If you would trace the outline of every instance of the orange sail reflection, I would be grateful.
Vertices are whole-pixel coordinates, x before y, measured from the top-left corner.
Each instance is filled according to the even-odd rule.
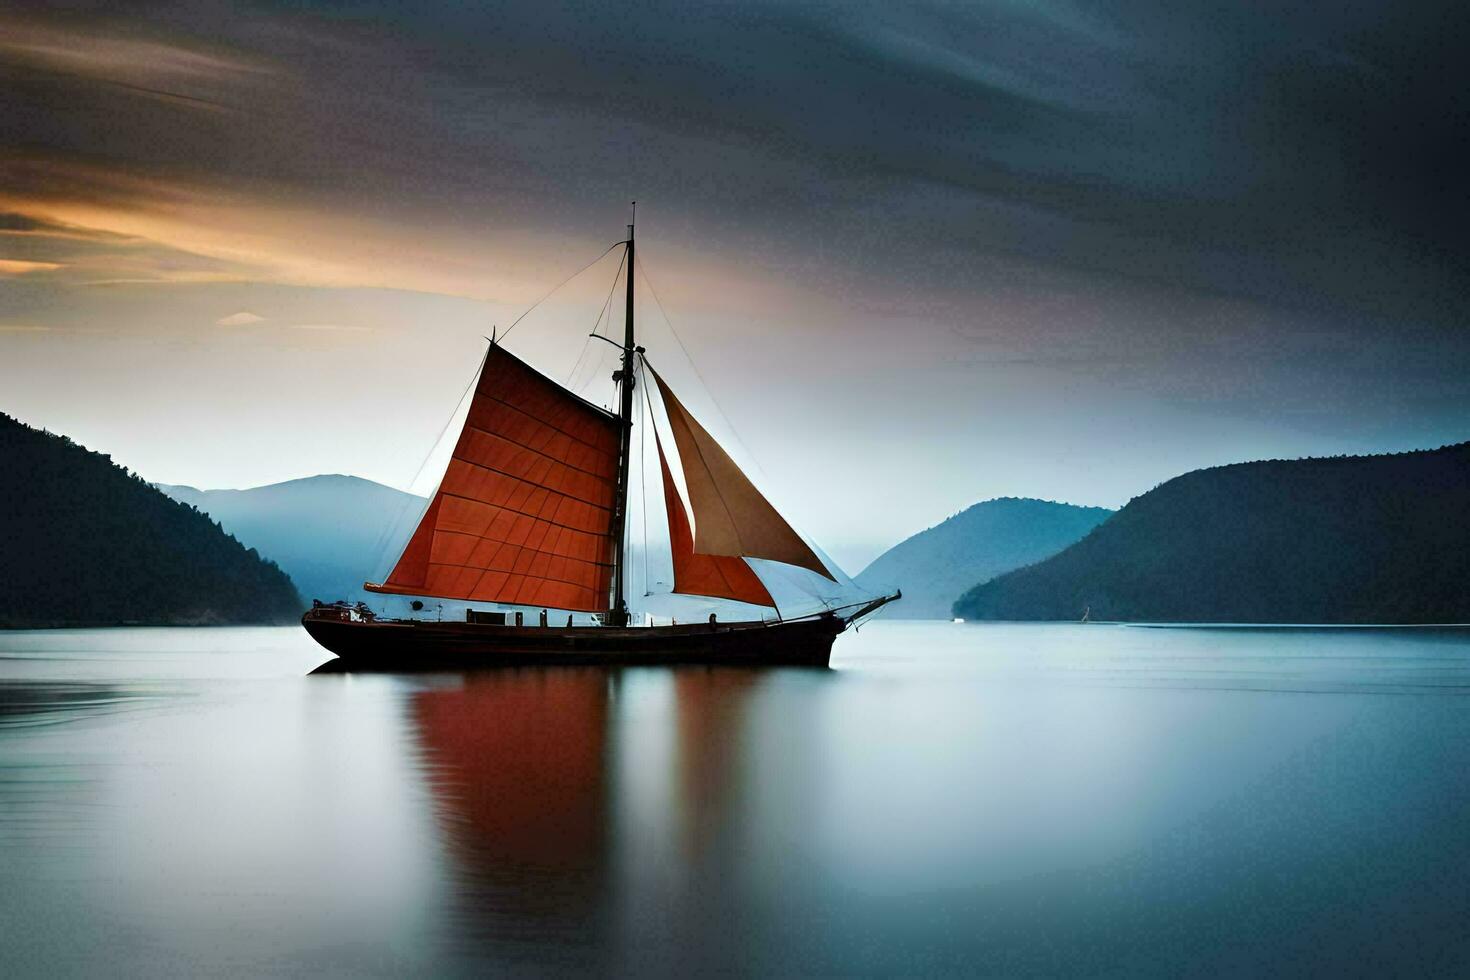
[[[747,722],[751,697],[766,676],[764,671],[727,668],[613,671],[567,668],[466,673],[460,687],[416,691],[411,711],[432,773],[431,786],[452,859],[460,870],[457,920],[478,941],[553,941],[572,967],[587,957],[631,921],[643,922],[648,908],[675,905],[707,883],[737,874],[742,861],[743,781],[753,760]]]
[[[605,671],[564,669],[540,671],[491,672],[467,675],[461,688],[420,691],[413,696],[413,714],[435,776],[433,786],[444,828],[465,867],[497,893],[476,896],[493,919],[561,917],[568,928],[586,928],[598,907],[606,879],[607,793],[605,760],[609,678]]]

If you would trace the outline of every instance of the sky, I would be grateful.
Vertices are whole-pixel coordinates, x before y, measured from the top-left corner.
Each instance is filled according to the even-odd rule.
[[[1007,494],[1115,507],[1182,471],[1246,459],[1404,450],[1470,439],[1470,332],[1466,329],[1470,62],[1460,50],[1470,16],[1457,4],[860,3],[580,4],[209,3],[6,5],[0,22],[0,411],[69,436],[158,482],[234,488],[335,471],[409,488],[452,412],[493,327],[502,329],[569,275],[590,267],[513,329],[506,346],[598,402],[609,398],[613,349],[586,341],[617,274],[616,242],[638,200],[639,332],[651,359],[791,519],[853,573],[885,547],[980,500]]]

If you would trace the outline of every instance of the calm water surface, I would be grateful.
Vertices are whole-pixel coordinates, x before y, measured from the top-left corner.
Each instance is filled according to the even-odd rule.
[[[876,622],[838,641],[833,670],[545,669],[420,676],[306,675],[326,657],[297,629],[0,632],[0,975],[526,973],[958,973],[1004,975],[1449,974],[1470,969],[1470,631],[1199,629]]]

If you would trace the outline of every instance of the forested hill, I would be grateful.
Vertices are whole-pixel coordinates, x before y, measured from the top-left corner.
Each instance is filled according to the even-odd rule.
[[[955,599],[976,583],[1053,555],[1085,535],[1114,512],[1103,508],[1078,506],[1034,499],[1002,498],[979,503],[901,542],[873,561],[855,580],[868,591],[885,592],[902,588],[904,599],[892,607],[886,618],[914,619],[949,618]]]
[[[224,533],[215,523],[189,506],[174,501],[99,453],[91,452],[63,437],[36,430],[0,413],[0,627],[10,628],[130,624],[228,624],[289,622],[299,618],[302,602],[290,579],[280,569]]]
[[[1470,442],[1433,450],[1390,455],[1253,462],[1196,471],[1174,479],[1135,499],[1080,542],[1049,559],[975,586],[956,605],[956,615],[977,619],[1034,620],[1078,619],[1090,606],[1092,620],[1269,623],[1470,623]]]

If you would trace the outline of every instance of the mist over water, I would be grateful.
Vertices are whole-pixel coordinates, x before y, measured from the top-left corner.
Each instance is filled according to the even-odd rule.
[[[700,669],[528,669],[433,675],[306,675],[326,657],[297,629],[0,632],[0,971],[8,975],[189,972],[370,974],[495,971],[1080,974],[1462,972],[1470,967],[1470,819],[1470,630],[1206,629],[875,622],[838,640],[831,671]]]

